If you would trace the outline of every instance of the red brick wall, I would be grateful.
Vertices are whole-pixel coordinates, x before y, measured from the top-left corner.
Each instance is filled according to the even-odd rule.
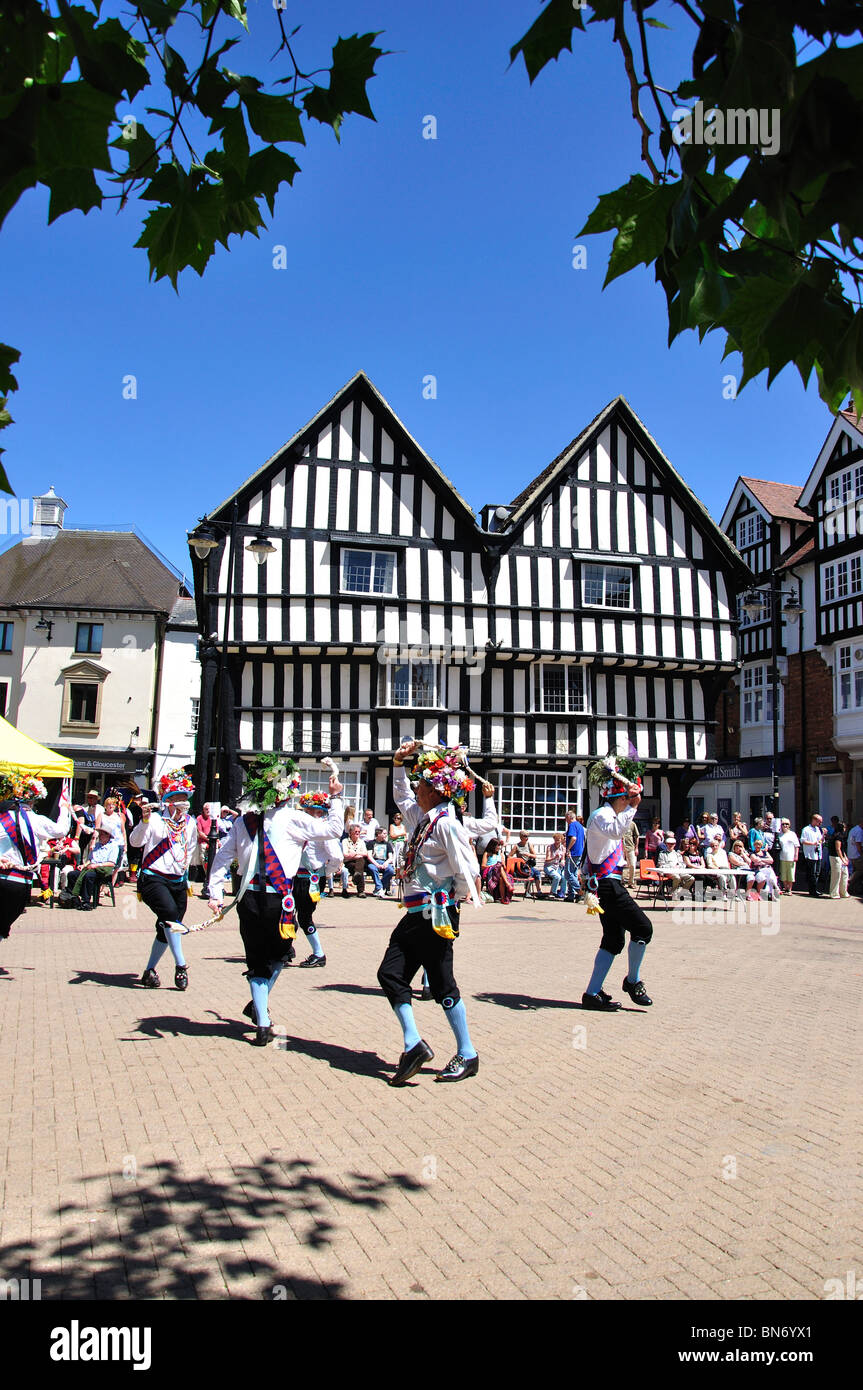
[[[789,672],[785,690],[785,748],[798,753],[797,800],[796,810],[798,823],[804,824],[817,806],[818,772],[842,771],[846,784],[850,783],[851,773],[850,759],[843,755],[838,755],[836,764],[817,764],[816,757],[834,753],[832,741],[834,722],[834,680],[829,668],[817,651],[807,651],[802,654],[790,655],[788,659]],[[803,691],[801,693],[801,663]]]

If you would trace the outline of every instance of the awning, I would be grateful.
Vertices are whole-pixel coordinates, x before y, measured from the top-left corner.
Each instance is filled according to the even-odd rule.
[[[17,729],[0,715],[0,773],[12,772],[41,777],[65,778],[74,776],[73,760],[44,747]]]

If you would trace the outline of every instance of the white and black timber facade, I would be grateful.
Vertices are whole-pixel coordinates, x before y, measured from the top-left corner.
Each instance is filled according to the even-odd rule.
[[[495,780],[508,824],[545,834],[558,826],[564,805],[574,803],[589,759],[633,747],[647,763],[645,810],[667,820],[679,812],[689,786],[714,760],[713,710],[718,692],[736,668],[735,593],[751,578],[735,548],[664,456],[623,397],[615,399],[512,503],[484,506],[479,519],[401,423],[364,373],[360,373],[229,499],[207,515],[220,543],[203,563],[192,551],[204,667],[197,762],[199,785],[211,784],[215,746],[219,746],[220,796],[237,796],[240,760],[262,751],[283,750],[301,760],[305,786],[313,782],[319,756],[331,751],[347,774],[347,795],[384,816],[391,808],[388,785],[392,748],[407,736],[468,745],[472,763]],[[275,548],[260,568],[246,547],[259,534]]]

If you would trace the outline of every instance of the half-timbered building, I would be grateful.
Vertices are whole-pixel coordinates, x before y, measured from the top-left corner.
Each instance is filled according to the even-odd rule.
[[[614,400],[512,501],[488,503],[477,516],[361,371],[255,474],[208,514],[192,538],[203,667],[197,770],[202,785],[210,781],[215,748],[223,795],[238,794],[237,761],[263,750],[282,749],[301,759],[305,785],[325,776],[316,759],[332,751],[343,769],[349,799],[386,815],[391,751],[406,736],[469,746],[473,764],[493,777],[509,825],[543,834],[560,827],[563,807],[580,801],[588,761],[611,750],[636,751],[647,763],[645,814],[676,815],[690,785],[714,760],[713,711],[718,691],[736,667],[733,594],[750,577],[739,555],[621,396]]]

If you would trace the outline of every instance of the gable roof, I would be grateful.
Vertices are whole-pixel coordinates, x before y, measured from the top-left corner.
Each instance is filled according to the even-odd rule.
[[[736,547],[668,459],[624,396],[618,394],[512,502],[513,511],[507,522],[507,533],[525,519],[529,510],[538,503],[574,459],[588,444],[592,436],[597,436],[615,416],[636,437],[647,462],[659,473],[665,475],[679,495],[684,505],[697,514],[706,539],[712,540],[716,547],[737,572],[751,579],[751,572]]]
[[[740,476],[740,481],[769,514],[773,518],[807,522],[811,521],[811,517],[798,506],[797,502],[802,490],[800,485],[782,483]]]
[[[461,510],[464,519],[475,525],[475,513],[452,482],[417,442],[364,371],[360,370],[304,425],[234,492],[220,504],[207,513],[207,520],[218,518],[233,501],[254,491],[256,482],[263,483],[268,473],[300,459],[299,453],[293,461],[289,456],[302,441],[305,435],[314,431],[330,413],[340,409],[359,392],[367,394],[369,404],[381,408],[389,417],[390,427],[395,438],[418,454],[433,476],[449,494],[457,510]]]
[[[24,540],[0,554],[0,606],[95,610],[170,613],[181,587],[178,578],[134,532],[60,531],[52,538]]]
[[[836,445],[843,434],[848,436],[854,449],[863,448],[863,424],[852,411],[840,411],[836,415],[829,431],[801,493],[799,506],[809,508],[816,490],[835,450]]]

